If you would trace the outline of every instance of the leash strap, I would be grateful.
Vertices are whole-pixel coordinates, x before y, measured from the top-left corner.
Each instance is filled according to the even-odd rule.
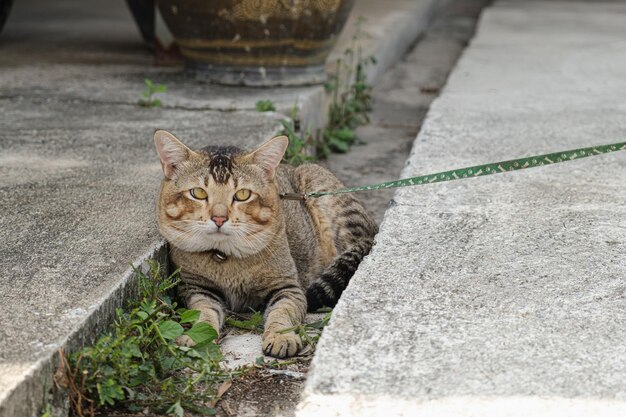
[[[424,175],[369,185],[360,186],[328,191],[319,191],[307,193],[281,193],[280,198],[288,200],[305,200],[309,198],[316,198],[329,195],[394,188],[435,183],[502,173],[554,164],[619,151],[626,150],[626,142],[617,143],[577,149],[546,154],[505,161],[473,166],[459,169]]]

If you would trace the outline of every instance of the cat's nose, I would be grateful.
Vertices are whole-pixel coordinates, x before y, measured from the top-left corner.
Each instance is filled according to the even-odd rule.
[[[211,220],[216,224],[218,228],[222,226],[228,219],[227,217],[221,216],[216,216],[211,218]]]

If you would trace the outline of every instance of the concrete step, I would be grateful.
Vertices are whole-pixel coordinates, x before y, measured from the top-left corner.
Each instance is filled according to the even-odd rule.
[[[142,49],[140,37],[123,2],[112,4],[93,1],[74,3],[25,0],[16,3],[0,40],[0,210],[0,359],[0,417],[36,416],[43,403],[45,390],[50,388],[57,348],[74,348],[91,339],[112,320],[114,308],[122,305],[134,285],[129,264],[152,258],[165,259],[166,253],[155,226],[154,204],[161,175],[151,138],[154,128],[170,129],[194,147],[214,143],[251,147],[277,132],[280,120],[297,101],[304,119],[316,126],[323,124],[327,103],[322,86],[272,89],[228,88],[196,83],[179,74],[180,68],[153,68],[151,55]],[[392,0],[384,10],[373,0],[358,0],[352,20],[362,14],[368,19],[362,28],[372,36],[364,39],[364,50],[380,57],[378,65],[370,69],[374,80],[410,46],[437,4],[437,0]],[[146,109],[136,106],[146,77],[169,86],[162,98],[163,108]],[[278,103],[278,113],[261,114],[253,111],[256,100],[269,98]],[[341,54],[350,37],[348,33],[336,48]]]
[[[603,416],[626,415],[626,257],[626,155],[621,153],[504,175],[398,190],[394,206],[387,211],[374,250],[362,264],[333,313],[333,319],[321,337],[297,416]],[[500,1],[484,12],[477,35],[453,72],[440,98],[433,103],[402,176],[408,176],[494,161],[623,140],[626,123],[624,113],[626,33],[626,5],[614,2]]]

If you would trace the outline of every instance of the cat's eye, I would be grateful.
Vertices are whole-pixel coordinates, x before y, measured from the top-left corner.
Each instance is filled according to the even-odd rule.
[[[200,200],[204,200],[208,198],[207,192],[202,188],[198,187],[190,190],[189,190],[191,195],[196,199]]]
[[[247,189],[240,189],[235,193],[234,198],[235,201],[244,201],[248,200],[251,196],[251,191]]]

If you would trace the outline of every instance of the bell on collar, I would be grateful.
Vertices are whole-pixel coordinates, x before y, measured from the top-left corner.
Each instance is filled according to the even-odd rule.
[[[216,261],[220,262],[224,262],[227,258],[227,255],[224,253],[218,250],[213,250],[213,257]]]

